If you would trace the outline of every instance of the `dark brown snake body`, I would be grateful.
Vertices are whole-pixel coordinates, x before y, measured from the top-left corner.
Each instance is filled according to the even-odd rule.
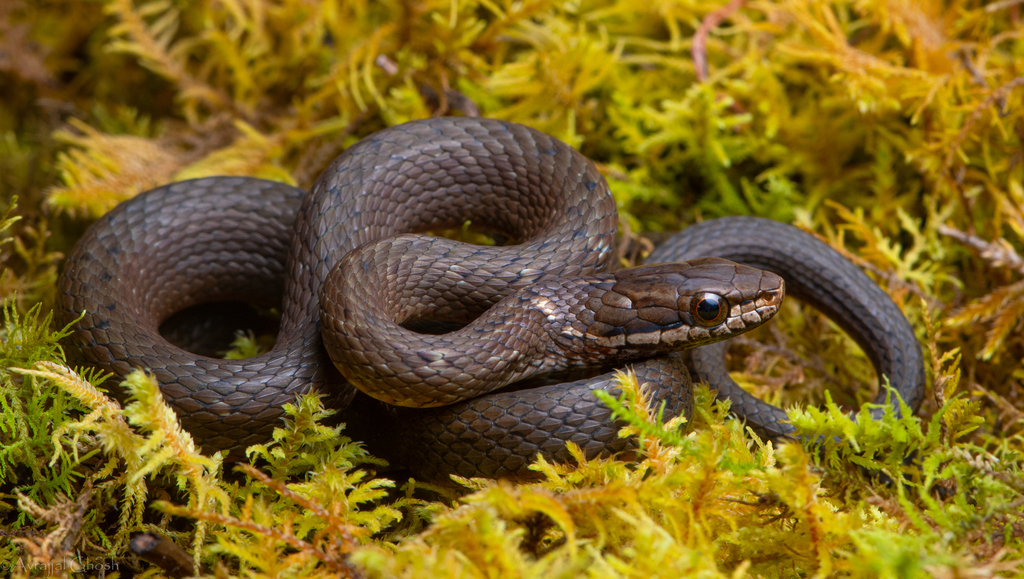
[[[267,440],[285,405],[313,387],[332,395],[338,408],[352,400],[350,382],[380,400],[407,406],[447,406],[438,409],[383,411],[398,424],[379,428],[410,467],[431,479],[449,474],[522,477],[538,451],[555,460],[569,460],[565,441],[577,442],[590,457],[628,448],[592,389],[614,387],[610,375],[568,384],[485,394],[523,377],[587,364],[639,359],[723,339],[762,323],[776,312],[784,290],[777,275],[718,259],[695,259],[710,254],[700,236],[680,237],[658,252],[658,261],[691,261],[604,274],[617,221],[613,198],[593,164],[558,140],[519,125],[486,119],[445,118],[409,123],[380,132],[359,142],[331,164],[309,193],[285,185],[255,179],[218,177],[163,186],[127,201],[93,225],[69,256],[61,283],[62,316],[68,322],[85,313],[68,343],[69,358],[124,376],[135,368],[151,369],[184,424],[204,446],[234,451]],[[861,272],[839,256],[841,276],[822,287],[798,280],[796,285],[836,296],[817,303],[847,327],[915,410],[924,384],[920,352],[908,323],[888,297]],[[160,337],[159,324],[176,311],[197,303],[235,299],[282,308],[282,325],[274,348],[266,354],[240,361],[195,356]],[[665,402],[667,415],[689,414],[689,378],[678,354],[633,364],[641,380],[655,384],[654,398]],[[788,435],[783,413],[732,391],[727,374],[710,378],[721,391],[735,397],[733,409],[772,437]],[[458,225],[467,221],[506,233],[520,244],[508,247],[482,247],[410,233]],[[787,225],[756,221],[723,236],[767,248],[780,234],[772,229],[770,243],[750,235],[757,227],[781,228],[814,257],[833,250]],[[439,336],[420,335],[401,326],[422,320],[444,320],[468,326]],[[781,246],[769,268],[787,276],[794,265]],[[738,260],[748,257],[743,251],[726,246],[721,256]],[[805,273],[813,281],[829,271],[812,264]],[[837,300],[853,310],[831,309]],[[851,326],[848,315],[865,317]]]

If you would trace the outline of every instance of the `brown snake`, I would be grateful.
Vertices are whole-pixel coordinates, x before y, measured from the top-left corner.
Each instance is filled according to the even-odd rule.
[[[68,322],[85,313],[68,343],[69,358],[124,375],[136,368],[151,369],[183,423],[205,446],[235,451],[266,440],[282,414],[282,405],[314,387],[333,396],[336,406],[346,405],[355,393],[325,356],[324,343],[347,380],[378,399],[407,406],[451,406],[429,410],[378,411],[399,423],[376,427],[411,468],[432,479],[449,474],[528,477],[527,464],[538,451],[555,460],[566,460],[565,441],[577,442],[590,456],[627,449],[606,409],[590,391],[614,387],[609,376],[519,391],[484,394],[522,378],[581,365],[633,360],[720,340],[758,325],[774,315],[784,294],[779,276],[716,258],[603,273],[618,218],[606,183],[592,163],[559,140],[514,123],[474,118],[438,118],[393,127],[365,138],[332,162],[309,193],[281,184],[254,179],[221,177],[171,184],[125,202],[92,226],[69,257],[61,283],[62,316]],[[160,335],[159,324],[176,311],[198,303],[237,299],[282,308],[282,324],[274,348],[266,354],[242,360],[223,360],[196,355],[171,345]],[[640,379],[656,383],[655,400],[665,401],[667,416],[690,412],[689,377],[677,354],[634,364]],[[508,234],[519,245],[486,248],[412,233],[458,225],[468,221]],[[402,327],[427,319],[468,325],[443,335],[422,335]]]

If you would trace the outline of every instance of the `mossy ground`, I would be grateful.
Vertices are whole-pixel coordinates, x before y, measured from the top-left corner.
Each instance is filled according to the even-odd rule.
[[[1024,24],[1021,2],[870,0],[831,1],[551,0],[8,0],[0,6],[0,274],[5,323],[0,333],[0,576],[161,574],[127,553],[126,540],[140,530],[159,530],[190,551],[205,570],[218,576],[658,577],[829,576],[899,577],[1020,575],[1024,569],[1024,421],[1024,145]],[[50,317],[61,260],[89,221],[140,191],[174,180],[214,174],[253,175],[308,186],[334,155],[371,132],[402,121],[475,108],[484,115],[521,122],[563,139],[599,163],[619,202],[626,260],[646,247],[636,234],[670,232],[715,215],[753,214],[796,224],[818,233],[868,271],[904,310],[920,335],[930,372],[929,396],[918,418],[852,422],[832,400],[853,409],[871,398],[875,378],[863,353],[819,315],[792,302],[734,361],[737,376],[761,397],[790,407],[800,429],[844,438],[822,449],[764,445],[753,439],[701,390],[692,425],[659,425],[636,398],[626,406],[645,450],[638,462],[590,461],[574,467],[537,464],[546,481],[532,485],[466,480],[460,491],[372,476],[377,463],[325,418],[316,398],[302,399],[273,441],[250,455],[256,470],[236,471],[196,451],[143,375],[130,380],[135,400],[124,409],[95,388],[99,375],[65,368]]]

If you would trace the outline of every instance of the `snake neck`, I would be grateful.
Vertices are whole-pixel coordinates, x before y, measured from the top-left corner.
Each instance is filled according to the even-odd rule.
[[[323,340],[338,369],[356,387],[374,398],[400,406],[441,406],[472,398],[525,378],[575,367],[628,361],[721,340],[760,325],[777,311],[784,293],[782,279],[770,273],[716,258],[637,268],[612,273],[564,277],[549,275],[508,295],[462,329],[439,335],[419,334],[401,326],[433,304],[435,312],[470,312],[480,306],[481,296],[458,300],[458,281],[439,292],[437,279],[428,279],[429,286],[408,285],[410,280],[425,278],[410,273],[421,270],[415,257],[391,267],[373,267],[361,257],[362,250],[345,257],[330,275],[320,294]],[[356,291],[358,285],[369,285],[378,291]],[[487,285],[487,278],[473,284],[474,289]],[[716,311],[705,311],[712,300]]]

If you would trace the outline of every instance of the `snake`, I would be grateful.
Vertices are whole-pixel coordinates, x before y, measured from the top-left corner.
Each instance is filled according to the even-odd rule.
[[[689,367],[732,402],[732,411],[764,436],[783,439],[793,434],[784,412],[747,394],[730,379],[717,343],[769,321],[788,290],[822,310],[850,333],[913,411],[920,403],[924,386],[923,361],[911,326],[891,298],[858,268],[815,237],[783,223],[751,218],[721,218],[690,227],[655,251],[648,265],[607,272],[618,221],[614,197],[595,164],[558,139],[517,123],[476,117],[440,117],[400,124],[365,137],[332,161],[308,192],[282,183],[246,177],[209,177],[160,186],[124,202],[91,225],[67,258],[60,282],[58,316],[74,326],[64,345],[69,360],[111,372],[114,382],[139,368],[153,373],[165,399],[202,447],[238,454],[251,444],[266,442],[297,395],[316,390],[354,426],[423,478],[440,480],[452,475],[531,479],[530,464],[538,454],[554,461],[572,461],[571,441],[589,458],[630,452],[632,442],[617,435],[621,425],[594,392],[619,392],[614,368],[627,362],[665,417],[689,416],[693,405]],[[252,358],[226,360],[185,350],[161,336],[161,323],[185,307],[238,299],[282,312],[274,347]],[[514,243],[497,247],[474,245],[424,233],[467,223],[501,233]],[[545,384],[543,377],[595,366],[598,376]],[[443,331],[422,334],[415,326],[438,321],[451,325]]]

